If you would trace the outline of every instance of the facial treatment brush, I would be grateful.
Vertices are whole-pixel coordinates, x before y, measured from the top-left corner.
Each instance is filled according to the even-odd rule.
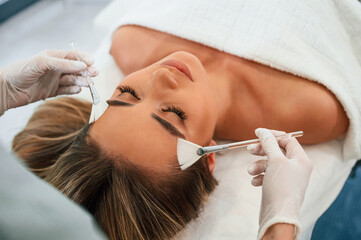
[[[108,105],[100,96],[97,91],[95,87],[94,82],[90,76],[89,75],[88,71],[84,70],[83,74],[87,79],[92,99],[93,105],[92,104],[92,109],[89,121],[89,123],[91,123],[97,120],[104,112],[107,109]],[[74,51],[78,52],[77,44],[73,41],[71,41],[71,45]]]
[[[232,143],[214,146],[202,147],[201,146],[180,138],[178,138],[177,147],[177,155],[179,164],[181,169],[184,170],[192,165],[204,155],[211,153],[216,152],[244,147],[253,144],[260,143],[260,139],[255,139]],[[279,139],[287,135],[294,137],[299,137],[303,136],[303,131],[296,131],[298,132],[287,133],[283,135],[277,136],[276,139]]]

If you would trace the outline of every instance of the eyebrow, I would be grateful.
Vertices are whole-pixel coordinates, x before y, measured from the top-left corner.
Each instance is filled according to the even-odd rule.
[[[108,100],[106,101],[109,105],[114,106],[133,106],[135,105],[130,103],[117,100]]]
[[[172,135],[185,139],[185,136],[175,127],[172,124],[165,120],[153,113],[151,114],[152,118],[153,118],[160,123],[162,127],[166,130]],[[112,106],[134,106],[134,104],[129,103],[117,100],[107,100],[107,103]]]
[[[185,138],[185,136],[176,128],[172,125],[172,124],[156,115],[157,114],[152,113],[151,116],[162,125],[162,127],[168,131],[171,134],[178,137],[186,139]]]

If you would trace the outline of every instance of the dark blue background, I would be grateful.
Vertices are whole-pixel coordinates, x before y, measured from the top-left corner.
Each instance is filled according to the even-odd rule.
[[[3,1],[0,5],[0,23],[4,21],[18,12],[24,9],[34,3],[38,1],[39,0],[6,0],[8,1]]]
[[[321,217],[317,222],[313,231],[311,240],[361,240],[361,159],[355,166],[352,172],[346,182],[341,192],[335,201],[325,213]]]

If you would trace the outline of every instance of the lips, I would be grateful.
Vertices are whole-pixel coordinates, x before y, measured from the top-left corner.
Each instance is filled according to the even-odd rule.
[[[179,71],[183,73],[185,75],[192,81],[193,81],[193,79],[191,75],[191,73],[187,65],[182,62],[178,60],[172,59],[166,61],[162,63],[161,64],[161,65],[170,66],[175,68]]]

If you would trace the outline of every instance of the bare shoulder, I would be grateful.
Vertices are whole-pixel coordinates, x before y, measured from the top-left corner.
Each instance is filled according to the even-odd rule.
[[[325,142],[339,137],[347,131],[349,124],[349,120],[343,107],[334,94],[323,86],[319,84],[312,82],[311,86],[301,89],[297,96],[296,106],[294,113],[297,119],[296,124],[302,126],[305,134],[301,142],[307,144],[311,144]]]
[[[343,107],[334,94],[324,86],[316,82],[285,72],[280,71],[257,63],[248,63],[252,68],[257,70],[259,74],[253,74],[250,83],[255,85],[250,89],[254,92],[259,104],[257,106],[261,109],[262,115],[260,119],[262,126],[274,129],[280,129],[288,132],[301,130],[304,131],[304,136],[298,140],[304,144],[314,144],[328,141],[340,137],[347,131],[349,124],[349,120]],[[253,119],[252,122],[258,122]]]
[[[314,144],[328,141],[340,137],[347,131],[349,124],[349,120],[342,105],[331,91],[324,86],[314,81],[282,71],[258,64],[254,64],[254,68],[258,69],[259,75],[257,88],[264,92],[263,96],[265,105],[262,106],[266,115],[263,124],[275,129],[281,129],[285,131],[295,131],[300,130],[304,131],[304,136],[298,140],[304,144]]]

